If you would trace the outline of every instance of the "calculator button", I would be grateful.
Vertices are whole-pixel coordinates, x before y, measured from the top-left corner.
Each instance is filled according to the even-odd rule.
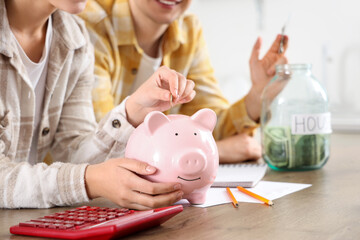
[[[67,220],[68,221],[63,221],[64,224],[73,224],[73,226],[76,222],[75,221],[71,221]]]
[[[52,224],[50,223],[45,223],[43,224],[45,228],[46,228],[50,227],[48,226]]]
[[[110,215],[105,218],[108,220],[116,218],[116,216]]]
[[[106,218],[100,218],[95,221],[97,223],[98,223],[106,221]]]
[[[86,209],[89,211],[95,211],[99,209],[101,207],[90,207]]]
[[[93,222],[97,220],[97,218],[95,217],[91,217],[86,220],[92,222]]]
[[[88,219],[85,217],[76,217],[75,220],[78,221],[85,221]]]
[[[76,221],[75,220],[74,225],[78,226],[83,224],[86,222],[80,221]]]
[[[56,228],[61,229],[66,229],[66,227],[62,224],[61,224]]]
[[[30,221],[35,222],[49,223],[52,223],[56,220],[52,219],[34,219]]]
[[[76,209],[81,210],[85,210],[89,207],[87,206],[84,206],[80,207],[76,208]]]
[[[52,229],[56,229],[56,226],[54,224],[50,224],[48,228]]]
[[[73,224],[66,224],[64,225],[65,229],[73,228],[75,225]]]
[[[36,227],[40,224],[39,223],[30,221],[26,221],[28,222],[19,223],[19,226],[26,227]]]
[[[71,209],[64,212],[68,213],[75,212],[78,210],[76,209]]]

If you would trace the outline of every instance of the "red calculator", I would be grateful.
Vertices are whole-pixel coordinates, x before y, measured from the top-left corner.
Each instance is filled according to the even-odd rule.
[[[52,238],[67,239],[111,239],[120,237],[149,228],[159,225],[166,221],[183,210],[183,205],[172,206],[142,211],[138,211],[121,208],[109,208],[84,206],[62,212],[20,223],[18,225],[10,227],[10,233],[15,234]]]

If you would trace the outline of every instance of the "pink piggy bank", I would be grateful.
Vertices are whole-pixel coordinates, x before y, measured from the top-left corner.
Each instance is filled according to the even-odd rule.
[[[219,157],[217,147],[212,132],[216,124],[217,118],[215,112],[209,109],[201,109],[190,117],[183,115],[165,115],[158,111],[150,112],[146,117],[143,123],[136,128],[131,136],[126,146],[125,157],[135,159],[146,162],[158,169],[155,174],[143,177],[154,182],[178,182],[182,184],[183,198],[194,204],[204,204],[206,197],[206,193],[215,179],[219,163]]]

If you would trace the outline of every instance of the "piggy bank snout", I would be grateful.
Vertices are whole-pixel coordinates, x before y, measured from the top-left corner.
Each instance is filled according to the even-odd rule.
[[[200,151],[199,151],[193,150],[195,151],[189,151],[183,154],[180,154],[177,161],[178,169],[178,170],[184,174],[191,175],[195,175],[201,173],[206,167],[206,158],[205,154]]]

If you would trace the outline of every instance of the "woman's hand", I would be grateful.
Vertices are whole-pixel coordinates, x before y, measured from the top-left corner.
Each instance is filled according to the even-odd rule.
[[[279,34],[268,51],[262,59],[259,59],[259,55],[261,46],[261,38],[259,37],[254,45],[251,56],[249,61],[252,86],[250,90],[245,99],[246,106],[249,117],[255,121],[258,121],[260,115],[261,107],[261,95],[265,87],[273,77],[275,74],[275,68],[276,64],[283,64],[287,63],[287,59],[284,55],[288,46],[288,37]],[[279,50],[282,38],[283,38],[283,45],[284,51],[279,54]]]
[[[144,83],[129,97],[126,103],[126,109],[128,120],[135,128],[141,123],[142,123],[146,115],[150,112],[155,110],[160,111],[165,111],[177,104],[187,103],[195,97],[194,85],[195,86],[194,82],[186,79],[183,75],[165,66],[162,66]]]
[[[85,173],[85,182],[88,196],[92,199],[99,197],[104,197],[123,207],[132,209],[143,210],[167,206],[171,205],[181,199],[183,194],[180,183],[154,183],[138,176],[138,175],[150,175],[156,172],[157,169],[143,162],[131,159],[120,158],[118,159],[111,159],[99,164],[91,165],[88,166]]]
[[[261,158],[261,147],[259,143],[252,137],[244,133],[240,133],[242,134],[238,134],[226,138],[216,142],[218,147],[219,157],[220,163],[236,163],[245,161],[250,160],[256,160]]]

